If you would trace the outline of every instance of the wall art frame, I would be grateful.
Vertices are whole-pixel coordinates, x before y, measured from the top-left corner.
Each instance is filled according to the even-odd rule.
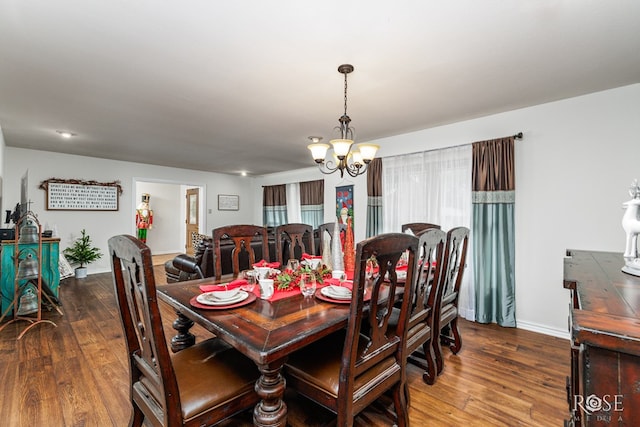
[[[239,195],[218,194],[218,211],[239,211]]]
[[[119,181],[107,182],[88,181],[76,179],[64,179],[52,178],[41,182],[39,188],[45,190],[46,194],[46,198],[45,209],[50,210],[90,211],[119,211],[119,197],[123,191]]]

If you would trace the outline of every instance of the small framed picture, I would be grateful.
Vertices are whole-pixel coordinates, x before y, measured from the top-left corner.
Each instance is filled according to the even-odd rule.
[[[235,211],[239,210],[239,195],[228,195],[218,194],[218,210],[226,210]]]

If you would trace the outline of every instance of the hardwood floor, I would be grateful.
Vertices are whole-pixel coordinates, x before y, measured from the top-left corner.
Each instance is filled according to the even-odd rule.
[[[0,425],[14,427],[41,425],[46,426],[126,426],[130,413],[127,376],[128,368],[125,348],[113,292],[110,273],[92,275],[83,280],[65,279],[61,286],[64,317],[55,312],[45,312],[45,317],[57,322],[57,327],[47,324],[36,325],[19,342],[15,339],[27,324],[21,321],[8,325],[0,334]],[[568,415],[564,378],[569,374],[569,341],[521,330],[462,321],[463,348],[457,356],[445,350],[445,369],[434,386],[423,384],[420,370],[409,364],[408,372],[411,398],[410,417],[411,426],[560,426]],[[318,426],[327,424],[332,416],[289,392],[286,397],[290,410],[289,423],[294,426]],[[360,415],[355,422],[357,426],[383,426],[391,424],[377,406]],[[163,321],[167,337],[172,335],[173,312],[163,305]],[[250,425],[251,414],[225,424],[229,426]],[[199,338],[208,336],[207,332],[196,326],[192,330]],[[157,269],[157,280],[165,280],[161,270]]]

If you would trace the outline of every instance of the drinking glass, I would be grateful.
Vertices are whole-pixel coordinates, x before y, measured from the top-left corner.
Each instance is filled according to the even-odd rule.
[[[295,259],[289,259],[287,263],[287,269],[289,269],[293,271],[295,271],[299,268],[300,264],[299,260]]]
[[[343,270],[339,275],[338,279],[339,281],[340,286],[344,286],[345,281],[346,283],[347,278],[346,274]]]
[[[253,292],[254,289],[257,282],[256,272],[252,270],[245,270],[243,273],[243,277],[247,282],[247,284],[242,286],[242,290],[249,292]]]
[[[302,293],[305,297],[309,297],[313,295],[316,289],[316,282],[315,275],[311,274],[301,274],[299,285]]]

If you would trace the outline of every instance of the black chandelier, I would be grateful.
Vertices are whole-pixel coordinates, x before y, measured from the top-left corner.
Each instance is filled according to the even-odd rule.
[[[328,150],[331,146],[325,143],[321,143],[322,137],[310,136],[309,139],[313,142],[308,146],[314,160],[323,174],[330,174],[340,170],[340,176],[343,177],[345,170],[350,176],[355,177],[364,173],[367,166],[374,158],[379,146],[374,144],[358,144],[356,149],[353,149],[354,139],[354,129],[349,126],[351,121],[350,117],[347,114],[347,75],[355,70],[352,64],[343,64],[338,67],[338,72],[344,75],[344,113],[339,119],[340,125],[333,129],[339,132],[339,137],[330,141],[333,148],[333,160],[324,161]]]

